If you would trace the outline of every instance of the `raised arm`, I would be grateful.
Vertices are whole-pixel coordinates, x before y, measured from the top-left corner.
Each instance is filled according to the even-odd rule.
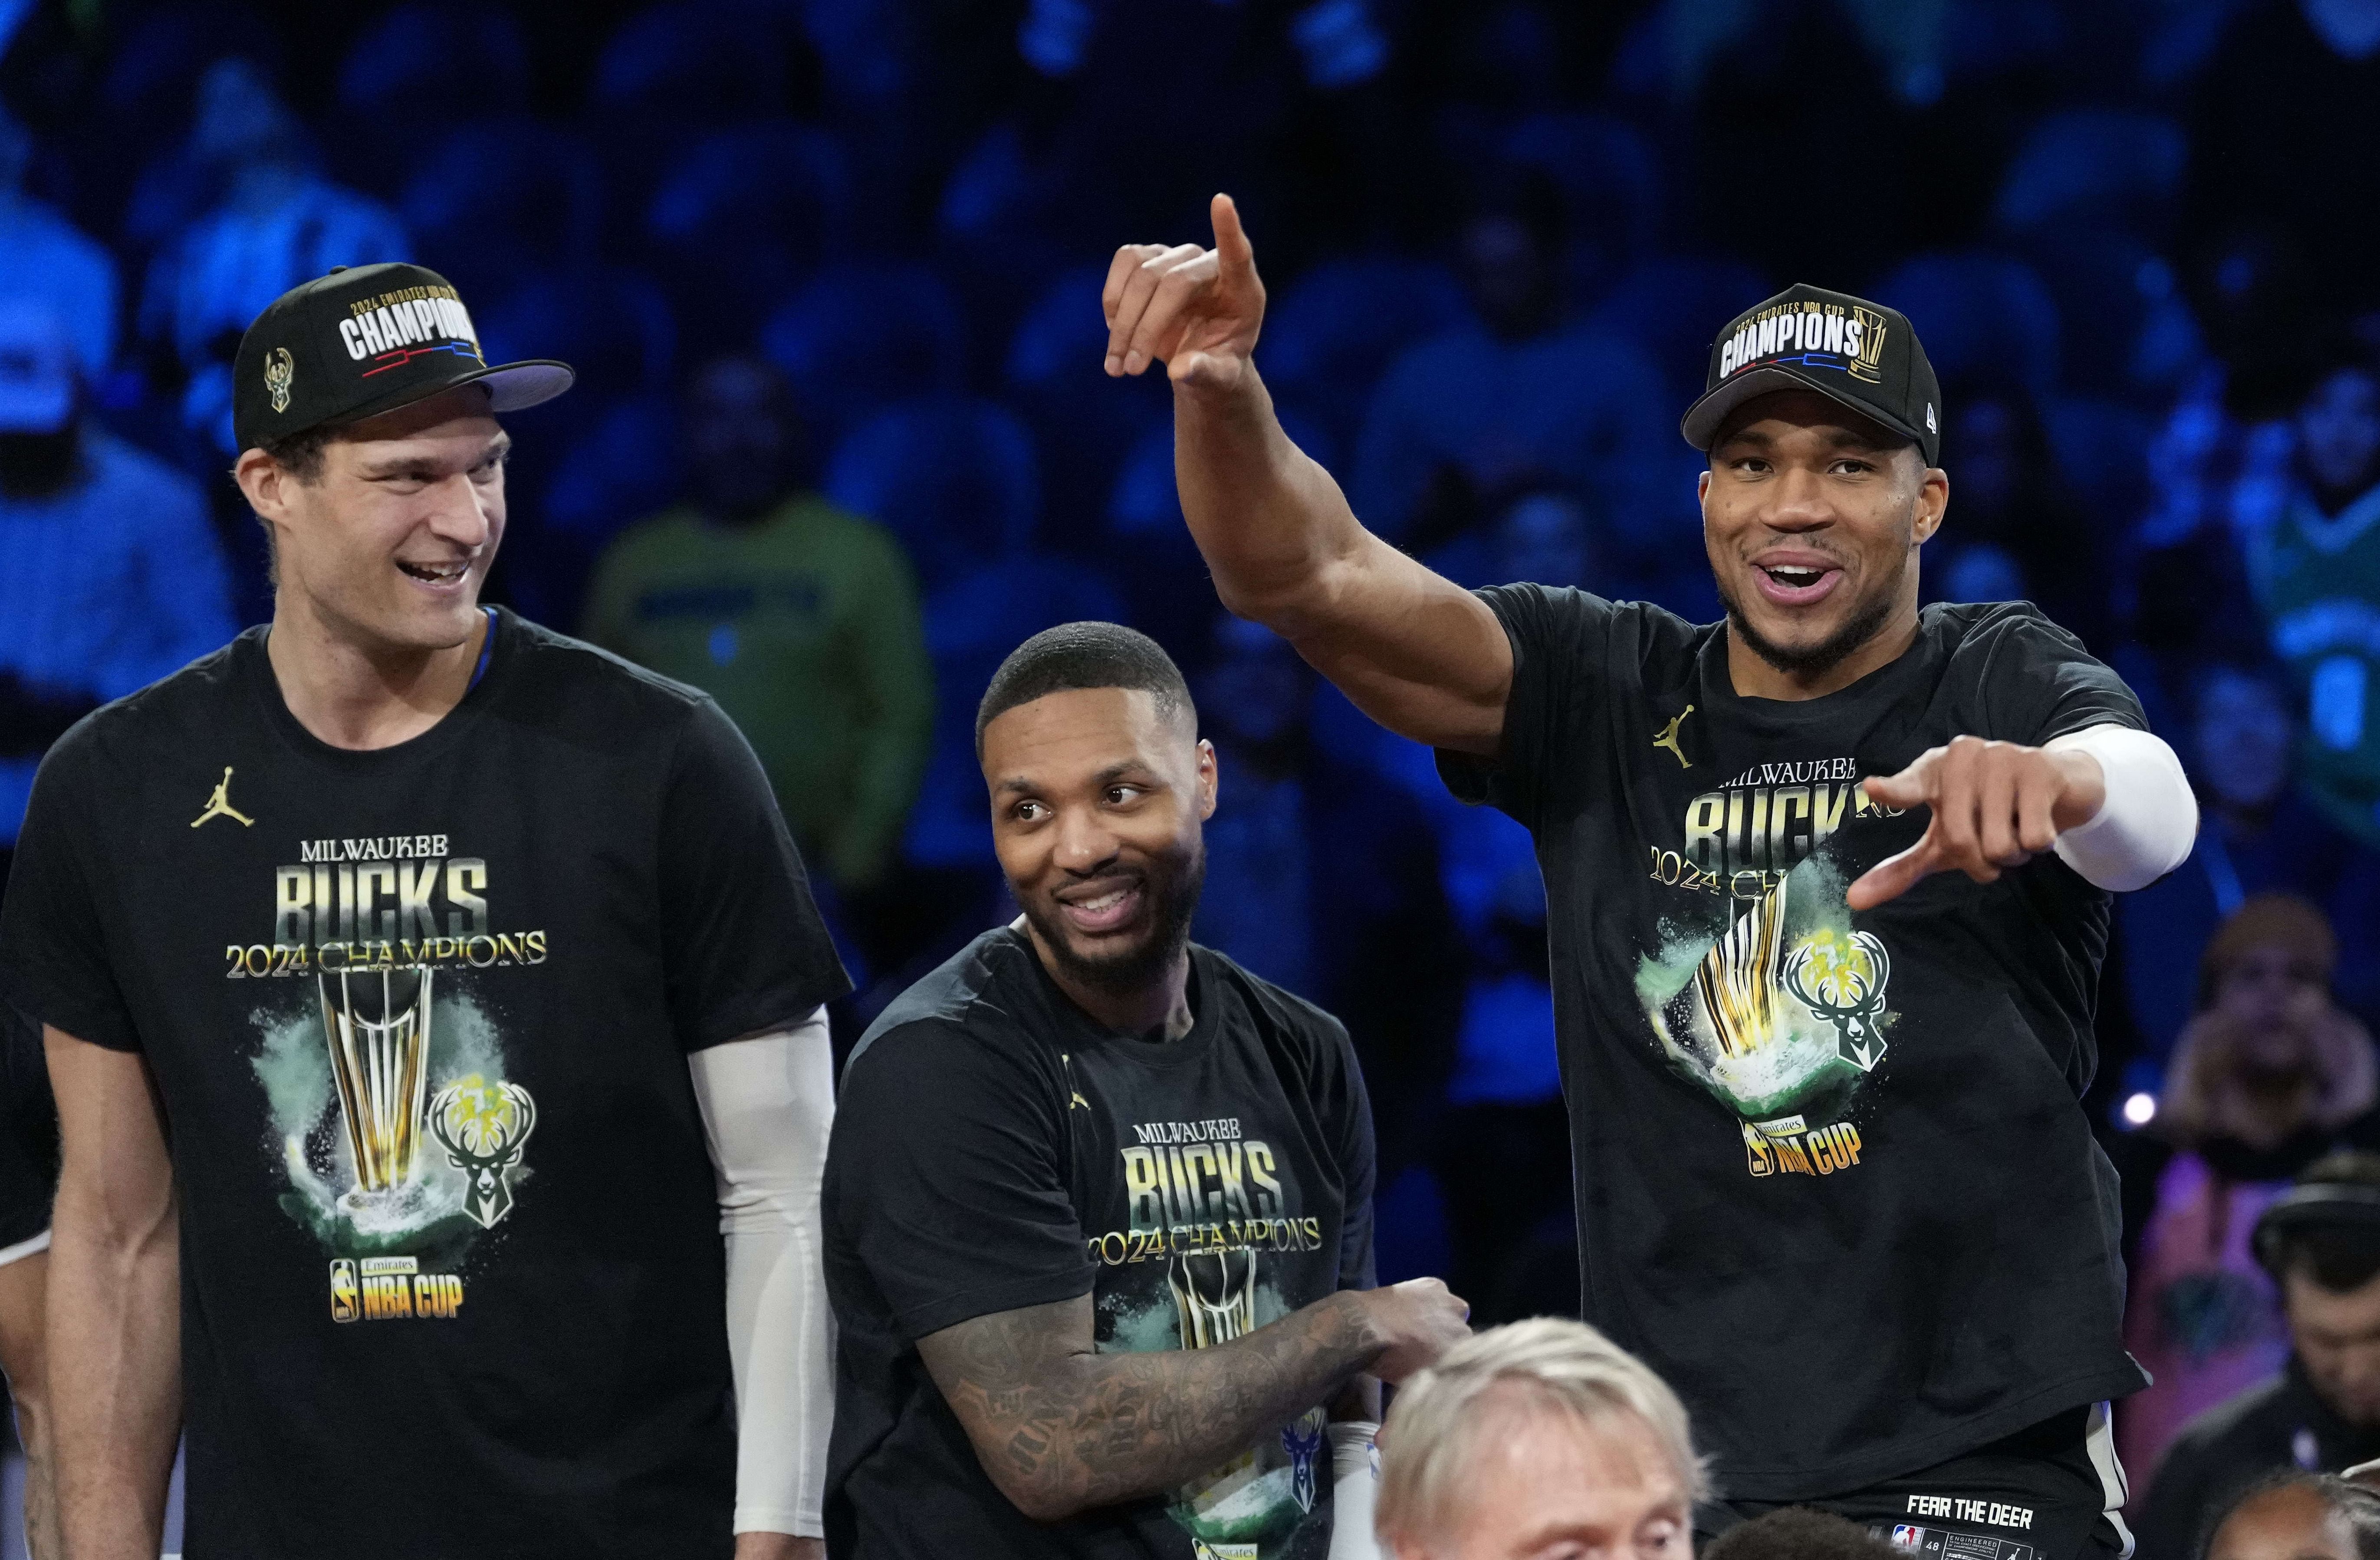
[[[67,1553],[81,1560],[153,1560],[161,1546],[167,1487],[181,1416],[177,1196],[161,1115],[146,1064],[138,1055],[107,1049],[45,1026],[44,1046],[61,1124],[62,1168],[54,1215],[48,1300],[50,1369],[58,1509]]]
[[[1153,361],[1166,364],[1174,394],[1177,479],[1185,517],[1228,610],[1272,627],[1380,724],[1421,743],[1486,756],[1497,752],[1513,668],[1509,641],[1487,605],[1363,528],[1335,480],[1285,435],[1252,359],[1266,301],[1251,248],[1230,197],[1218,194],[1211,204],[1216,247],[1130,245],[1117,252],[1102,296],[1110,334],[1106,369],[1112,375],[1143,373]]]
[[[1091,1296],[986,1315],[927,1336],[917,1342],[922,1360],[970,1437],[987,1474],[1021,1513],[1037,1520],[1056,1522],[1092,1508],[1161,1493],[1222,1464],[1269,1432],[1340,1395],[1367,1371],[1392,1382],[1427,1365],[1467,1333],[1467,1308],[1436,1279],[1423,1278],[1379,1289],[1340,1291],[1239,1338],[1210,1348],[1104,1354],[1096,1351]]]

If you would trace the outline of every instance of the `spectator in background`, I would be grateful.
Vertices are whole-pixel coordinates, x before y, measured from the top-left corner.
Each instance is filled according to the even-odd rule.
[[[117,267],[105,248],[73,226],[61,213],[22,193],[24,177],[32,151],[31,138],[0,108],[0,298],[46,303],[66,327],[75,348],[79,370],[86,381],[106,372],[114,363],[117,309]]]
[[[2066,493],[2041,417],[2027,393],[2014,385],[1976,386],[1945,400],[1955,411],[1949,453],[1957,463],[1956,524],[1940,538],[1950,545],[1941,563],[1942,599],[1957,601],[2032,600],[2056,622],[2092,645],[2101,642],[2107,606],[2102,571],[2091,563],[2099,538]]]
[[[1401,1387],[1381,1431],[1376,1530],[1384,1550],[1397,1560],[1498,1560],[1545,1554],[1633,1554],[1643,1560],[1689,1560],[1693,1551],[1692,1504],[1708,1493],[1703,1463],[1694,1451],[1686,1411],[1673,1392],[1646,1366],[1583,1322],[1539,1318],[1488,1329],[1461,1343]]]
[[[1206,879],[1195,935],[1258,974],[1325,1008],[1346,1024],[1370,1090],[1381,1186],[1420,1155],[1451,1063],[1463,978],[1463,948],[1441,883],[1437,842],[1422,805],[1402,789],[1318,750],[1311,735],[1314,676],[1290,647],[1260,625],[1226,616],[1217,623],[1214,658],[1195,686],[1206,736],[1214,743],[1228,804],[1206,825]]]
[[[231,369],[237,344],[251,320],[287,288],[333,268],[407,259],[411,245],[395,214],[376,201],[331,182],[315,170],[305,129],[255,65],[227,57],[210,67],[200,84],[195,117],[187,144],[176,153],[193,180],[225,190],[222,202],[164,243],[151,263],[140,305],[140,334],[169,352],[183,379],[182,421],[227,459],[240,453],[233,431]]]
[[[2380,845],[2380,376],[2343,339],[2320,343],[2295,409],[2295,478],[2279,515],[2250,541],[2250,570],[2276,650],[2305,687],[2307,728],[2303,747],[2303,784],[2334,825],[2365,844]]]
[[[933,685],[913,573],[900,543],[883,527],[844,512],[803,487],[805,432],[779,371],[759,357],[734,356],[710,360],[691,376],[682,413],[690,490],[686,503],[632,526],[613,543],[597,567],[585,620],[589,637],[629,659],[711,693],[753,744],[803,853],[847,900],[876,890],[893,859],[924,762],[933,718]]]
[[[2219,925],[2252,896],[2277,890],[2300,893],[2326,908],[2347,953],[2345,975],[2374,961],[2370,920],[2333,893],[2361,853],[2290,787],[2298,731],[2285,671],[2258,661],[2219,659],[2200,667],[2192,685],[2186,753],[2201,804],[2201,826],[2189,860],[2168,878],[2120,900],[2118,908],[2131,1017],[2153,1056],[2168,1054],[2194,1010],[2191,991],[2172,972],[2193,967]]]
[[[1621,514],[1634,515],[1648,497],[1644,453],[1668,436],[1660,376],[1638,347],[1618,336],[1564,325],[1560,282],[1561,226],[1558,197],[1534,179],[1485,201],[1460,233],[1460,259],[1476,320],[1425,340],[1398,357],[1377,391],[1355,453],[1353,502],[1377,530],[1392,538],[1403,538],[1441,473],[1451,468],[1479,489],[1501,488],[1524,472],[1547,472],[1604,495]]]
[[[2289,1349],[2274,1287],[2250,1247],[2255,1221],[2297,1173],[2320,1156],[2375,1103],[2375,1071],[2370,1036],[2328,995],[2336,952],[2328,923],[2313,905],[2291,895],[2253,897],[2225,922],[2200,962],[2198,1011],[2181,1038],[2155,1119],[2157,1137],[2173,1151],[2160,1169],[2143,1162],[2132,1173],[2155,1178],[2155,1204],[2142,1239],[2128,1302],[2125,1347],[2154,1376],[2154,1385],[2127,1400],[2117,1424],[2122,1460],[2132,1469],[2150,1469],[2185,1421],[2277,1370]]]
[[[188,478],[98,427],[83,414],[76,351],[65,324],[43,302],[0,298],[0,869],[14,846],[39,760],[54,740],[84,713],[170,673],[233,635],[226,574],[202,495]]]
[[[2278,1373],[2195,1419],[2174,1443],[2154,1477],[2140,1530],[2141,1554],[2149,1560],[2192,1556],[2218,1514],[2268,1474],[2289,1469],[2292,1484],[2317,1489],[2335,1482],[2307,1476],[2341,1470],[2380,1455],[2380,1156],[2348,1152],[2314,1163],[2256,1225],[2256,1252],[2282,1289],[2291,1350]],[[2236,1506],[2207,1552],[2211,1556],[2295,1555],[2331,1550],[2245,1547],[2230,1530],[2261,1497],[2252,1494]],[[2366,1526],[2376,1541],[2380,1527]]]

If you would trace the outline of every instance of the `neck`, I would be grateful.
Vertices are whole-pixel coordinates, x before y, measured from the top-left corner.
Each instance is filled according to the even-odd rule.
[[[1178,1040],[1190,1031],[1195,1019],[1187,998],[1189,958],[1186,947],[1176,953],[1158,978],[1124,992],[1085,982],[1055,958],[1037,929],[1020,919],[1043,969],[1064,995],[1096,1022],[1111,1033],[1146,1037],[1153,1033],[1166,1041]]]
[[[1844,657],[1826,666],[1804,671],[1782,669],[1761,658],[1730,622],[1727,641],[1728,666],[1732,687],[1739,696],[1796,701],[1815,698],[1838,691],[1900,658],[1910,649],[1917,635],[1918,620],[1913,584],[1906,598],[1874,633]]]
[[[462,643],[441,648],[371,646],[342,633],[297,591],[279,591],[266,649],[281,694],[291,713],[308,732],[330,746],[361,752],[393,746],[424,733],[451,711],[468,692],[489,625],[483,611]]]

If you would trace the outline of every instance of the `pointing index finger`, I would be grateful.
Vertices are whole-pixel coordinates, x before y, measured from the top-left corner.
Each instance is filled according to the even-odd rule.
[[[1253,248],[1246,236],[1232,198],[1226,193],[1217,193],[1210,203],[1210,214],[1213,225],[1216,249],[1220,265],[1230,272],[1254,271]]]

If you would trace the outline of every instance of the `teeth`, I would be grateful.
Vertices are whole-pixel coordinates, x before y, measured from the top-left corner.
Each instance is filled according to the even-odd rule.
[[[1076,902],[1075,908],[1084,912],[1097,913],[1104,911],[1123,901],[1129,890],[1119,889],[1093,900]]]

